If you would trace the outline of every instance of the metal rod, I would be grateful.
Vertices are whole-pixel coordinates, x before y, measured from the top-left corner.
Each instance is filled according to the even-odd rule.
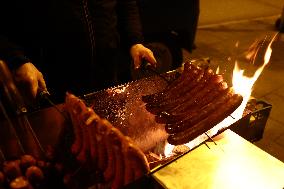
[[[234,118],[231,114],[230,116],[231,118],[235,119],[237,118]]]
[[[54,104],[56,103],[52,103],[54,102],[49,98],[50,94],[47,90],[43,90],[45,91],[41,91],[39,95],[40,95],[40,97],[46,100],[53,108],[57,110],[60,114],[61,115],[63,116],[65,120],[68,120],[68,117]]]
[[[218,144],[205,132],[205,135],[216,145]]]
[[[150,71],[156,75],[157,75],[169,84],[171,82],[169,80],[155,70],[149,67],[147,67],[147,70]]]
[[[23,124],[22,127],[23,128],[27,128],[30,132],[32,136],[32,137],[42,153],[42,154],[46,154],[44,149],[41,144],[29,121],[27,117],[27,115],[21,115],[17,118],[18,120],[18,122],[20,125]]]
[[[202,142],[209,148],[207,149],[211,149],[207,143],[205,142],[207,141]]]
[[[152,64],[148,62],[145,60],[143,60],[142,63],[142,68],[146,69],[146,70],[151,72],[155,75],[159,76],[161,78],[169,84],[170,82],[170,81],[154,69],[153,68]]]
[[[17,142],[20,148],[21,152],[25,154],[25,151],[21,142],[19,138],[12,122],[8,115],[4,106],[1,100],[0,101],[0,107],[3,113],[5,118],[6,118],[7,122],[8,122],[9,128],[12,132],[12,133],[16,139]]]

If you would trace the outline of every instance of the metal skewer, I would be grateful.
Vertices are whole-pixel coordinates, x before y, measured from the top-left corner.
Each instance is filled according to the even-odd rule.
[[[28,130],[28,133],[29,131],[34,141],[39,148],[39,149],[44,156],[46,154],[44,149],[41,144],[37,136],[36,135],[36,134],[31,125],[27,117],[27,115],[19,115],[21,116],[17,117],[18,124],[20,125],[21,129],[26,130]]]
[[[65,120],[66,121],[70,120],[69,119],[66,115],[67,114],[62,113],[64,112],[60,110],[56,105],[50,98],[50,93],[46,90],[44,90],[40,92],[39,95],[39,96],[47,101],[53,108],[57,110],[57,112],[59,112]]]
[[[0,101],[0,109],[2,110],[3,114],[6,119],[8,123],[9,128],[11,132],[11,134],[13,134],[17,142],[22,153],[25,153],[25,151],[21,142],[19,138],[12,122],[8,115],[4,106],[1,100]],[[3,152],[1,150],[1,152],[3,155],[4,156]]]
[[[210,140],[211,141],[216,145],[218,144],[208,135],[209,134],[205,132],[205,134]]]
[[[170,82],[167,78],[162,75],[154,69],[153,68],[152,64],[148,62],[147,62],[144,60],[143,59],[142,65],[144,68],[145,69],[148,71],[152,72],[153,74],[158,76],[163,79],[163,80],[167,82],[168,85]],[[143,65],[144,63],[144,67]]]

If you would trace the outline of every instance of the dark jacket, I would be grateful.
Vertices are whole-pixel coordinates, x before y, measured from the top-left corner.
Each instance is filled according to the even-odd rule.
[[[109,80],[113,79],[111,74],[114,74],[115,67],[112,62],[117,59],[117,50],[122,46],[121,40],[127,51],[132,44],[141,43],[143,39],[141,32],[141,27],[137,8],[135,0],[1,0],[0,5],[0,59],[4,59],[9,65],[13,69],[23,63],[29,61],[35,64],[44,74],[48,87],[56,93],[69,91],[82,94],[111,84]],[[111,73],[105,70],[105,69],[112,69]]]

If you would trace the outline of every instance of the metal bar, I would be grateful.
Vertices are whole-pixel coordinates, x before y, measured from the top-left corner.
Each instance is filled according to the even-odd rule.
[[[67,116],[54,104],[56,103],[52,103],[54,102],[49,98],[50,94],[47,90],[43,90],[45,91],[41,91],[39,94],[39,96],[47,101],[53,108],[57,110],[60,114],[61,115],[63,116],[65,120],[69,120]]]
[[[45,151],[40,142],[29,121],[27,117],[27,115],[21,115],[17,117],[18,122],[22,129],[26,129],[27,128],[30,132],[32,137],[36,144],[39,148],[41,152],[41,153],[45,155]]]
[[[211,141],[216,145],[218,144],[205,132],[205,134],[210,140]]]
[[[0,107],[8,123],[9,127],[9,128],[12,132],[10,133],[13,134],[16,139],[17,142],[19,146],[22,153],[25,153],[25,151],[21,142],[19,138],[12,122],[8,115],[4,106],[1,100],[0,101]]]

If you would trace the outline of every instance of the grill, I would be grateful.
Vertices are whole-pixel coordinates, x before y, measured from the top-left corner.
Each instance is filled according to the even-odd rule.
[[[162,74],[163,77],[156,75],[140,79],[136,81],[93,93],[87,94],[81,97],[88,105],[92,107],[98,115],[107,119],[124,134],[132,138],[141,150],[145,152],[147,157],[154,157],[149,161],[151,168],[151,172],[128,187],[148,186],[146,187],[159,186],[152,178],[151,175],[165,166],[172,163],[175,160],[183,156],[193,149],[185,148],[181,148],[181,151],[174,156],[160,159],[154,156],[157,154],[163,154],[167,134],[164,129],[164,125],[156,123],[155,117],[144,108],[144,103],[141,99],[142,96],[158,92],[167,87],[167,81],[174,81],[180,74],[179,69]],[[63,116],[59,114],[57,110],[52,107],[28,114],[28,119],[42,147],[46,150],[50,145],[55,146],[62,143],[62,134],[67,123]],[[248,140],[253,142],[261,139],[264,129],[267,120],[271,109],[271,105],[263,101],[252,99],[248,104],[243,118],[238,121],[229,127],[234,131]],[[1,116],[0,138],[6,140],[10,137],[5,133],[11,133],[8,128],[9,122]],[[3,154],[8,154],[10,146],[1,140],[0,145]],[[56,109],[63,110],[63,104],[58,104]],[[5,156],[8,159],[16,157]],[[212,136],[208,136],[210,141]]]

